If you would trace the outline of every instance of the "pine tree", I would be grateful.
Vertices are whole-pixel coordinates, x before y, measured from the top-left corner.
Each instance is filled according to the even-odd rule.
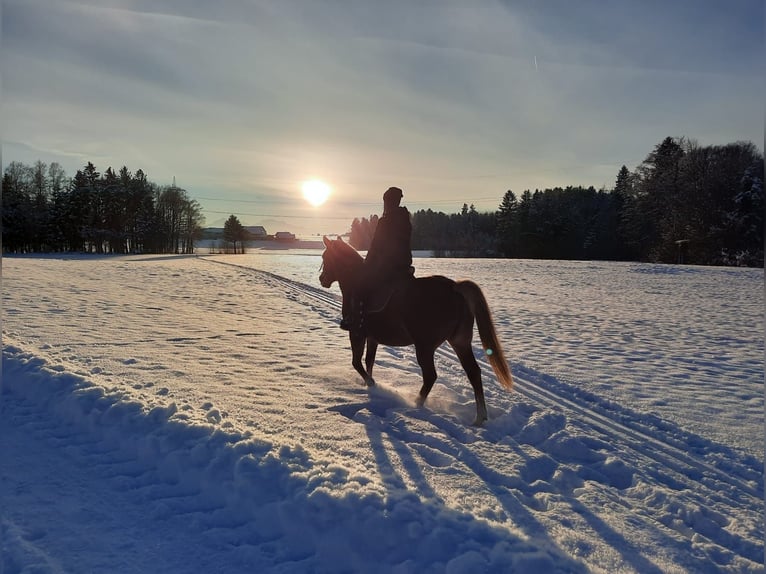
[[[496,213],[496,229],[495,233],[497,240],[498,249],[504,257],[513,257],[518,251],[518,202],[515,195],[511,190],[507,190]]]
[[[156,235],[155,220],[156,216],[155,201],[155,195],[153,185],[148,180],[143,170],[139,169],[134,174],[129,184],[129,228],[128,233],[131,252],[149,252],[156,250]]]
[[[48,165],[38,159],[32,167],[32,176],[31,187],[33,211],[30,215],[31,230],[32,250],[38,252],[48,250],[49,246],[50,215],[50,188],[48,180]]]
[[[615,185],[613,192],[618,201],[623,202],[627,199],[632,196],[632,177],[630,172],[624,164],[618,172]]]
[[[355,218],[352,223],[349,238],[349,242],[356,250],[368,250],[371,243],[374,232],[373,219],[377,224],[377,219],[371,216],[369,220],[363,217],[362,219]]]
[[[245,230],[237,217],[232,214],[227,220],[224,225],[223,237],[225,242],[233,244],[235,255],[237,252],[237,244],[239,241],[242,246],[242,251],[244,254],[244,248],[243,244],[245,237]]]
[[[32,226],[33,202],[29,187],[29,170],[23,163],[14,161],[9,164],[4,173],[2,183],[2,229],[3,249],[10,252],[26,252],[32,249]]]
[[[629,223],[628,215],[631,204],[634,200],[634,177],[624,164],[618,172],[614,188],[611,194],[611,219],[608,224],[613,234],[613,241],[617,244],[612,251],[613,258],[620,259],[632,259],[629,237],[630,233],[628,229]]]

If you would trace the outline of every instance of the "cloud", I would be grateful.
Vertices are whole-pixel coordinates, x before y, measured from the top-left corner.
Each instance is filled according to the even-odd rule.
[[[505,190],[565,185],[610,185],[623,162],[632,168],[666,135],[686,135],[710,144],[745,139],[761,142],[763,117],[760,55],[763,49],[763,6],[744,0],[732,4],[679,2],[650,4],[637,1],[595,2],[420,2],[272,1],[115,0],[70,2],[59,0],[7,0],[3,12],[4,160],[24,160],[35,151],[61,162],[72,175],[85,161],[144,170],[152,180],[166,184],[175,175],[193,195],[236,199],[248,198],[276,207],[298,195],[302,178],[321,177],[334,184],[336,207],[368,213],[388,184],[406,188],[410,200],[470,202],[472,198],[498,197],[477,207],[496,208]]]

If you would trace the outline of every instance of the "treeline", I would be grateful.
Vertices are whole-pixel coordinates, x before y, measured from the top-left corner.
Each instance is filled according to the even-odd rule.
[[[412,249],[434,251],[435,255],[513,257],[517,258],[629,260],[674,263],[764,266],[764,169],[763,156],[751,142],[738,142],[720,146],[701,146],[684,138],[664,138],[632,173],[625,165],[618,171],[614,188],[572,187],[525,191],[518,197],[511,189],[505,193],[497,211],[479,214],[473,206],[464,205],[460,213],[451,214],[422,209],[413,213]],[[372,217],[353,220],[349,241],[359,249],[367,249],[378,218]]]
[[[658,143],[634,172],[623,166],[617,173],[614,188],[572,187],[505,193],[496,212],[481,213],[466,203],[459,213],[447,214],[429,209],[412,213],[412,249],[433,251],[437,255],[564,259],[594,259],[760,266],[764,264],[764,157],[751,142],[739,142],[718,146],[701,146],[689,139],[669,137]],[[14,161],[5,169],[2,182],[2,239],[4,252],[73,251],[103,253],[191,253],[205,223],[200,205],[177,186],[159,186],[149,181],[141,169],[132,174],[126,166],[115,173],[110,166],[102,175],[90,162],[70,179],[58,163],[46,164],[40,161],[31,166]],[[377,223],[377,215],[352,221],[349,241],[358,249],[367,249]]]
[[[46,164],[38,160],[32,167],[19,162],[11,162],[4,172],[2,183],[2,231],[3,251],[15,253],[36,252],[146,253],[193,253],[195,239],[200,237],[204,220],[201,207],[196,200],[190,199],[184,190],[175,186],[160,186],[149,181],[141,169],[132,174],[126,166],[115,173],[110,166],[102,175],[90,161],[70,179],[58,163]]]
[[[460,213],[447,214],[429,209],[417,211],[411,214],[412,222],[412,249],[417,250],[431,250],[437,256],[470,257],[497,256],[496,239],[496,213],[478,213],[474,205],[464,204]],[[349,234],[349,243],[359,250],[368,250],[379,218],[374,214],[368,218],[354,219]]]

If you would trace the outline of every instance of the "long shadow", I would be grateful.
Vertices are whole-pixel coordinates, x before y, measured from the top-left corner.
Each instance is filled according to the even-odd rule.
[[[532,487],[533,482],[543,479],[545,492],[560,495],[574,514],[582,518],[602,540],[620,556],[623,563],[642,573],[659,574],[663,570],[645,555],[644,551],[576,498],[569,490],[548,482],[549,476],[536,476],[534,471],[527,477],[523,471],[517,476],[508,476],[486,465],[476,453],[464,443],[466,429],[460,429],[448,419],[442,419],[438,427],[443,436],[428,435],[427,445],[447,453],[467,467],[483,481],[518,527],[543,547],[555,549],[558,556],[568,556],[551,538],[545,525],[538,520],[530,509],[529,502],[534,509],[534,494],[540,491],[540,484]],[[391,419],[390,412],[406,410],[406,417],[433,423],[435,415],[426,409],[415,409],[394,397],[380,397],[380,390],[375,395],[370,394],[368,402],[348,404],[333,409],[364,426],[382,480],[391,496],[395,496],[412,483],[426,504],[436,504],[446,510],[446,504],[437,494],[410,446],[416,432]],[[522,469],[540,467],[540,462],[532,459],[519,443],[504,443],[526,462]],[[709,566],[704,557],[688,555],[684,560],[685,566],[696,568]],[[681,556],[678,540],[668,538],[668,543],[661,545],[669,548],[674,555]],[[567,566],[574,572],[588,570],[585,566],[570,557]],[[547,472],[551,475],[562,462],[552,458]],[[399,471],[391,458],[392,448],[401,462]],[[455,510],[447,510],[451,512],[465,520],[465,514]],[[657,528],[653,537],[668,537]],[[539,451],[543,457],[551,458],[545,451]],[[366,416],[357,416],[364,411]],[[479,520],[470,516],[469,520]]]
[[[600,537],[614,550],[619,553],[625,563],[631,565],[638,573],[659,574],[664,571],[643,555],[639,548],[573,496],[570,489],[552,488],[546,492],[556,493],[565,498],[572,511],[583,518]],[[523,471],[519,477],[508,477],[486,466],[474,452],[457,439],[460,450],[459,459],[487,483],[491,485],[499,485],[520,491],[523,495],[532,497],[537,490],[530,485],[537,477],[525,479]],[[509,490],[507,493],[498,493],[498,499],[513,517],[520,515],[531,517],[535,526],[542,526],[531,514],[526,506]],[[528,463],[524,468],[530,468],[532,460],[519,443],[513,443],[512,447],[514,452]],[[542,455],[548,458],[557,466],[561,463],[540,450]],[[670,540],[670,546],[676,547],[677,541]],[[698,564],[697,567],[706,567],[707,563]],[[533,529],[530,533],[538,535]]]
[[[137,256],[136,262],[148,262],[168,260],[170,259],[174,260],[190,258],[199,258],[202,254],[195,254],[159,254],[151,257],[147,257]],[[114,257],[131,257],[131,255],[127,255],[111,256]]]
[[[158,254],[150,256],[142,254],[130,253],[123,254],[119,253],[100,253],[72,252],[54,252],[52,253],[15,254],[13,253],[3,254],[3,257],[17,259],[47,259],[70,260],[95,261],[100,260],[119,261],[120,259],[131,258],[138,262],[147,262],[174,259],[195,258],[206,254],[177,254],[173,253],[163,254]]]
[[[396,491],[407,490],[408,486],[404,476],[397,472],[386,448],[385,439],[388,435],[381,430],[383,426],[372,419],[364,424],[380,476],[389,491]],[[434,490],[409,450],[400,442],[389,437],[389,442],[396,452],[410,481],[414,485],[415,489],[420,496],[438,503],[444,503]]]
[[[587,567],[567,554],[550,536],[547,529],[510,490],[523,484],[519,479],[507,477],[483,465],[476,455],[460,443],[458,459],[487,482],[509,516],[513,517],[515,526],[519,527],[532,539],[532,543],[515,538],[510,531],[500,526],[495,526],[472,515],[450,508],[435,490],[409,446],[412,432],[391,423],[388,413],[395,409],[408,408],[403,402],[371,395],[368,402],[353,403],[329,408],[364,426],[381,479],[388,492],[388,497],[393,500],[401,498],[410,483],[416,488],[420,506],[428,507],[440,517],[450,517],[460,524],[463,532],[477,533],[476,544],[506,540],[529,549],[536,547],[550,551],[551,564],[546,565],[556,570],[575,573],[588,571]],[[401,472],[392,461],[387,443],[391,446],[401,464]],[[464,524],[473,523],[484,526],[485,532],[479,534],[479,529]],[[498,484],[506,489],[504,493],[498,493]]]

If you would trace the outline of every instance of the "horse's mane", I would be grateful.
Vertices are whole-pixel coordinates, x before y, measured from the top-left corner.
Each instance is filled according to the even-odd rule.
[[[351,245],[346,243],[340,239],[333,242],[335,253],[340,257],[342,257],[345,262],[349,264],[355,263],[359,263],[363,261],[362,256]]]

